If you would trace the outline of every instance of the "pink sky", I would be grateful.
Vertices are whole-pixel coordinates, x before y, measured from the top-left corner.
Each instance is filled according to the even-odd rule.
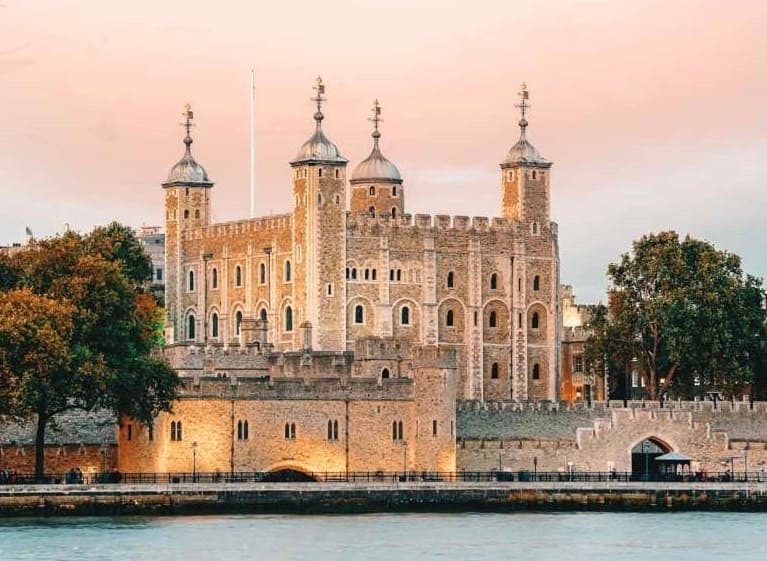
[[[370,151],[369,107],[376,96],[383,106],[382,149],[404,174],[407,211],[484,216],[500,214],[499,163],[517,137],[516,91],[523,80],[531,90],[530,139],[553,164],[552,218],[559,223],[563,282],[573,283],[582,302],[602,298],[605,267],[643,233],[669,228],[702,237],[743,256],[748,272],[767,276],[767,167],[767,3],[763,1],[546,1],[297,1],[201,2],[166,0],[121,2],[0,0],[0,244],[23,240],[26,224],[39,236],[63,230],[65,222],[82,231],[114,219],[133,225],[162,223],[162,180],[182,154],[180,112],[189,100],[196,114],[194,154],[217,183],[212,194],[215,220],[242,218],[248,214],[248,79],[251,66],[257,73],[257,168],[258,214],[289,211],[291,186],[288,162],[312,131],[311,85],[320,73],[327,87],[325,131],[354,165]]]

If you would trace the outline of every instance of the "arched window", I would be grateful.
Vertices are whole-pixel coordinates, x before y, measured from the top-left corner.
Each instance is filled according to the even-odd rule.
[[[296,427],[295,423],[291,423],[290,428],[290,437],[293,441],[294,440],[296,439]]]
[[[376,191],[374,186],[370,186],[369,189],[369,194],[370,196],[374,196]]]
[[[284,435],[285,439],[290,439],[290,424],[288,423],[286,423],[284,429]]]
[[[373,218],[374,217],[376,216],[376,211],[374,206],[370,206],[369,209],[369,214],[371,214]]]
[[[371,274],[372,280],[375,281],[376,279],[377,273],[376,269],[372,269]]]
[[[219,318],[218,314],[214,312],[211,316],[211,336],[214,338],[218,338],[219,334]]]
[[[449,327],[453,327],[454,325],[454,314],[453,310],[448,310],[446,316],[446,326]]]
[[[357,278],[357,272],[356,268],[352,268],[351,272],[351,276],[352,280],[356,280]]]
[[[195,211],[195,219],[199,219],[200,217],[200,210],[198,209],[196,210]]]
[[[403,439],[403,423],[404,422],[400,421],[398,423],[398,439],[401,440]]]
[[[239,420],[237,426],[237,439],[239,440],[243,440],[243,424],[242,420]]]
[[[339,430],[339,425],[338,420],[334,420],[333,425],[333,434],[334,440],[338,440]]]
[[[398,187],[394,186],[392,188],[392,196],[395,197],[397,196],[397,188]]]
[[[401,314],[400,321],[401,325],[406,325],[404,326],[410,325],[410,310],[408,306],[403,306],[401,310]]]
[[[285,262],[284,271],[284,276],[285,282],[291,282],[291,264],[290,260],[286,260]]]
[[[217,289],[218,287],[218,280],[217,269],[213,268],[211,272],[211,285],[213,289]]]
[[[394,281],[395,279],[395,271],[394,269],[390,269],[390,281]]]
[[[489,315],[489,327],[492,328],[496,328],[497,326],[497,316],[496,311],[491,311]]]
[[[194,341],[196,337],[196,322],[194,314],[190,314],[187,319],[187,339],[190,341]]]
[[[540,288],[540,277],[537,275],[535,275],[533,281],[533,289],[534,291],[538,291]]]
[[[497,288],[497,283],[498,279],[496,273],[492,273],[490,279],[490,289],[492,290],[496,290]]]
[[[534,222],[532,225],[532,234],[534,235],[538,235],[539,233],[539,227],[537,222]]]
[[[333,425],[331,420],[328,420],[327,427],[327,439],[329,440],[333,440]]]
[[[539,316],[538,312],[534,312],[532,315],[531,322],[531,328],[534,329],[538,329],[539,327]]]
[[[438,432],[438,422],[437,420],[433,420],[432,429],[432,434],[433,436],[437,436]]]
[[[182,422],[177,420],[176,425],[176,441],[182,441],[183,439]]]
[[[364,322],[364,308],[363,306],[359,304],[355,306],[354,315],[354,320],[355,324],[363,324]]]
[[[339,169],[335,169],[334,172],[335,178],[338,179],[339,177]]]
[[[240,287],[242,286],[242,270],[240,265],[237,265],[235,269],[235,286]]]
[[[392,218],[396,218],[396,212],[397,214],[396,207],[392,207],[391,212],[391,214]]]
[[[540,366],[538,363],[534,363],[532,369],[532,379],[535,380],[539,380],[540,378]]]
[[[286,332],[293,332],[293,314],[291,306],[287,306],[285,309],[285,314],[284,320],[285,318],[284,324]]]
[[[397,422],[395,421],[393,421],[392,426],[392,440],[397,440],[398,433],[397,428]]]
[[[322,168],[318,168],[318,176],[321,177],[323,176],[323,170]]]
[[[176,425],[175,421],[171,421],[170,426],[170,437],[171,441],[175,441],[176,439]]]
[[[267,321],[267,312],[266,308],[261,308],[260,312],[259,313],[259,318],[263,321]]]
[[[243,317],[242,311],[238,310],[235,314],[235,329],[234,331],[236,336],[239,336],[241,333],[241,329]]]
[[[498,363],[493,363],[491,366],[491,379],[498,379],[499,377],[499,368]]]
[[[187,209],[188,210],[184,210],[184,219],[188,219],[189,217],[189,210]]]
[[[338,205],[340,204],[340,197],[337,193],[335,196],[335,204]]]
[[[364,280],[369,280],[370,272],[370,270],[369,269],[365,269],[364,272]]]
[[[349,280],[350,280],[350,275],[351,271],[349,267],[346,267],[346,279]]]
[[[259,280],[260,284],[265,284],[266,282],[266,267],[265,263],[261,263],[259,267]]]
[[[249,436],[249,427],[248,422],[246,419],[243,423],[243,440],[248,440]]]
[[[382,379],[386,379],[390,378],[390,372],[388,368],[383,368],[382,372],[381,373],[381,377]]]
[[[396,272],[396,279],[398,282],[401,281],[401,269],[397,269]]]
[[[447,277],[446,284],[447,288],[453,288],[454,286],[454,274],[452,271],[448,272]]]
[[[195,289],[195,279],[194,272],[195,271],[191,270],[188,273],[188,290],[190,291],[194,291]]]
[[[537,177],[537,173],[534,169],[532,172],[532,179],[536,179]]]

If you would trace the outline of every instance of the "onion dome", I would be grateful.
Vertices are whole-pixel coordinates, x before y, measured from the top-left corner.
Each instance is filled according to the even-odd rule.
[[[325,99],[323,96],[325,89],[320,77],[318,77],[315,89],[317,93],[316,97],[311,99],[317,103],[317,110],[314,115],[314,119],[316,123],[316,129],[313,135],[300,148],[295,159],[291,163],[292,166],[307,164],[325,163],[334,164],[344,164],[348,162],[340,153],[338,147],[325,136],[321,124],[324,116],[321,110],[321,104]]]
[[[190,134],[190,130],[193,125],[193,113],[189,104],[187,103],[184,114],[186,121],[183,125],[186,129],[186,135],[183,141],[186,147],[184,155],[180,161],[173,166],[164,185],[189,184],[207,186],[212,186],[213,184],[206,171],[193,157],[191,153],[191,146],[193,140]]]
[[[374,122],[374,130],[372,134],[373,142],[373,148],[369,156],[357,165],[352,174],[350,182],[355,183],[385,182],[390,183],[403,183],[399,170],[393,163],[383,156],[379,146],[379,140],[381,135],[378,129],[378,123],[382,120],[380,117],[381,110],[378,100],[375,100],[373,110],[374,116],[370,120]]]
[[[508,166],[525,165],[539,167],[551,167],[551,162],[542,157],[538,151],[526,138],[526,130],[528,123],[525,117],[526,111],[529,107],[527,100],[529,96],[526,85],[523,83],[522,88],[519,94],[521,98],[521,102],[518,106],[521,111],[521,118],[519,122],[520,130],[520,138],[511,148],[507,154],[506,158],[501,165],[504,167]]]

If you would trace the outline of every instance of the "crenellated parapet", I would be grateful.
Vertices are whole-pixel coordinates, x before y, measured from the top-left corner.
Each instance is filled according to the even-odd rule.
[[[383,234],[389,229],[443,232],[469,232],[484,233],[488,232],[511,233],[517,232],[521,226],[518,222],[501,217],[478,217],[418,214],[414,215],[407,214],[394,218],[387,215],[380,215],[362,214],[353,215],[348,214],[347,231],[351,234],[368,234],[375,233]]]
[[[262,232],[286,230],[291,228],[293,219],[292,214],[281,214],[279,215],[218,223],[208,226],[190,229],[184,232],[184,241],[192,240],[211,239],[225,237],[231,237],[262,233]]]
[[[216,399],[330,401],[359,400],[404,401],[413,399],[413,380],[406,378],[396,378],[381,380],[374,378],[347,378],[343,377],[325,378],[271,378],[267,377],[255,379],[221,378],[207,376],[185,380],[179,394],[180,399]]]

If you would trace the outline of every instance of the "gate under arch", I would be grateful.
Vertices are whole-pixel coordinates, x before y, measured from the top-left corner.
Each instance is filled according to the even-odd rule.
[[[659,466],[655,459],[660,456],[672,451],[670,447],[658,439],[650,437],[636,444],[631,451],[632,479],[640,481],[657,480],[660,476]]]

